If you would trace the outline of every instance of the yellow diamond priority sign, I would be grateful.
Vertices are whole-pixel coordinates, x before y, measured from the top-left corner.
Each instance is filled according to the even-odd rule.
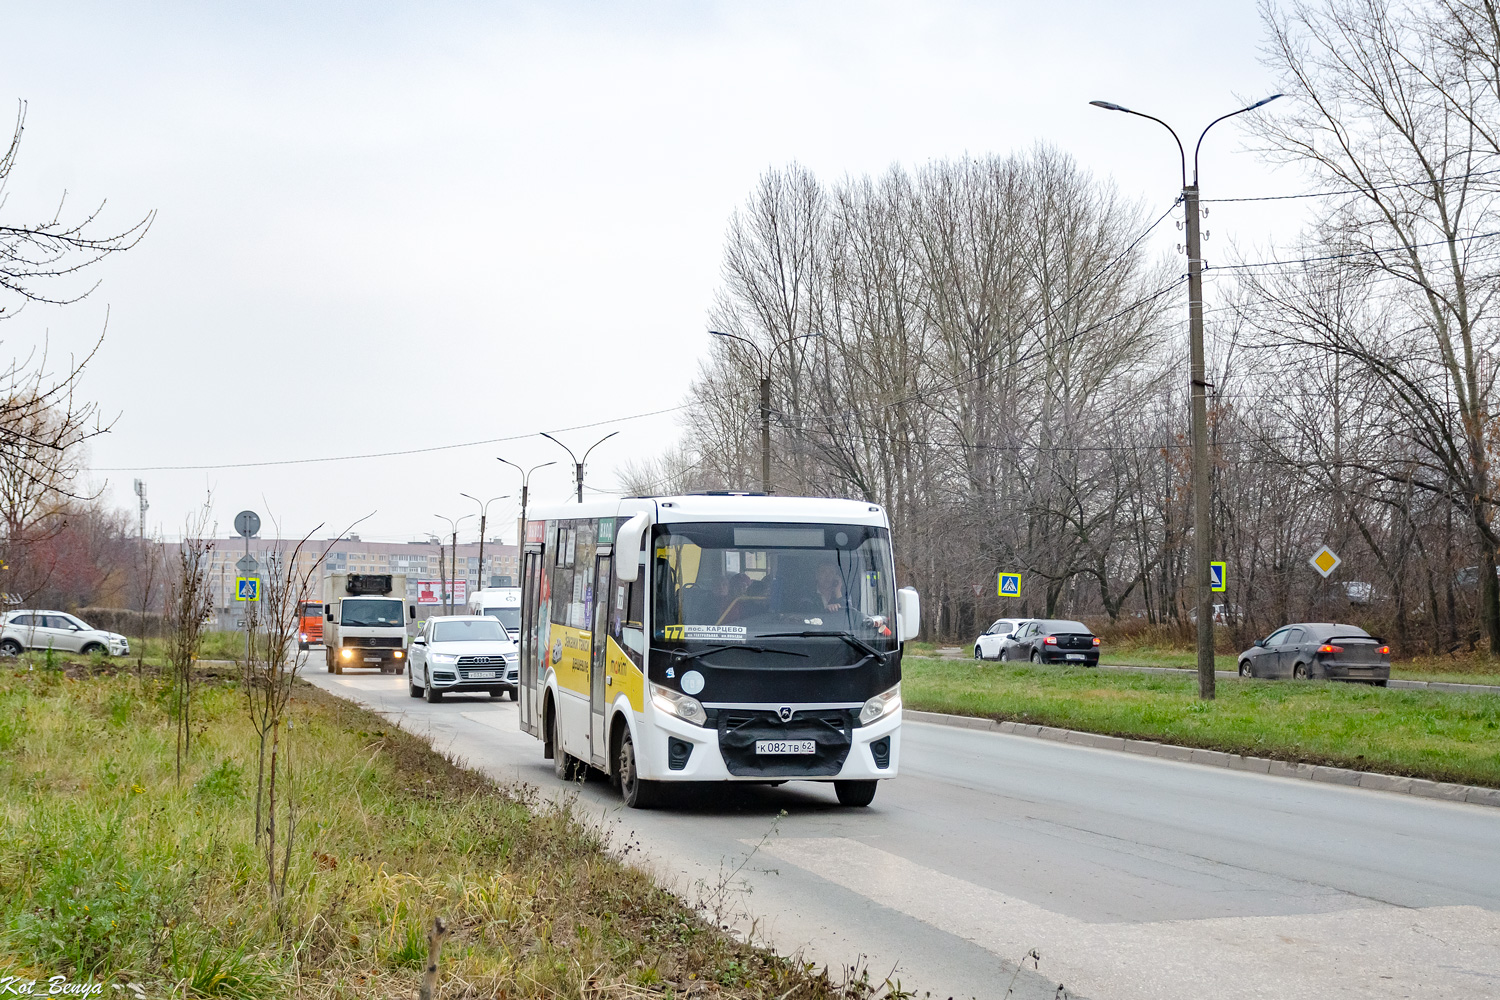
[[[1342,561],[1329,547],[1325,545],[1318,550],[1309,560],[1310,564],[1326,579]]]

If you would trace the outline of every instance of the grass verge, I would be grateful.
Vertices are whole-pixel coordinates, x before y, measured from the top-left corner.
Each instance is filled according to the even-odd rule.
[[[903,660],[902,702],[912,709],[1017,721],[1273,758],[1500,788],[1500,695],[1377,689],[1362,685],[1316,682],[1238,681],[1220,684],[1214,702],[1198,701],[1194,677],[1106,672],[1077,667],[1037,667],[1021,664],[907,658]]]
[[[180,783],[174,776],[174,733],[168,687],[156,677],[10,667],[0,672],[0,973],[44,980],[51,975],[108,984],[139,983],[152,997],[387,997],[412,995],[426,954],[425,929],[438,914],[457,932],[443,951],[443,996],[529,997],[688,996],[807,998],[874,996],[867,984],[837,986],[808,966],[735,941],[609,851],[604,836],[573,813],[455,766],[422,741],[305,684],[297,688],[285,741],[299,832],[284,901],[272,902],[253,830],[257,741],[230,673],[204,676],[197,691],[193,750]]]
[[[1393,661],[1390,676],[1403,679],[1460,683],[1500,685],[1500,659],[1477,655],[1425,656]],[[1196,651],[1192,649],[1127,644],[1105,643],[1101,661],[1110,665],[1164,667],[1191,669],[1196,667]],[[1222,671],[1237,671],[1238,655],[1218,653],[1215,658],[1216,669]]]

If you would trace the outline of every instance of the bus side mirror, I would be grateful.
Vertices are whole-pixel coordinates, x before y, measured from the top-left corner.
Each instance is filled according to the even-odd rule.
[[[325,604],[323,608],[323,613],[325,618],[333,618],[332,604]]]
[[[416,605],[408,605],[408,615],[410,620],[416,620]]]
[[[897,638],[900,643],[916,638],[920,629],[920,597],[915,589],[908,587],[897,591]]]
[[[618,581],[627,583],[636,581],[639,576],[639,553],[642,539],[651,521],[646,513],[638,513],[626,521],[616,532],[614,544],[615,575]]]

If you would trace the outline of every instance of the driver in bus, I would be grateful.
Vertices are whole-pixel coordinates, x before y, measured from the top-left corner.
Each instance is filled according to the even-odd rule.
[[[837,567],[829,563],[821,563],[816,570],[816,587],[821,604],[826,611],[835,612],[844,610],[844,590],[842,576]]]

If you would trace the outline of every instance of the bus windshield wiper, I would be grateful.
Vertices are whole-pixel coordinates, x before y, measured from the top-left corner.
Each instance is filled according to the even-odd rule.
[[[748,650],[759,653],[776,652],[806,658],[810,654],[788,650],[772,649],[768,647],[738,643],[711,646],[691,653],[681,650],[669,650],[676,663],[682,663],[697,659],[713,653],[737,649]]]
[[[853,633],[848,631],[805,630],[798,632],[762,634],[758,638],[777,638],[836,637],[841,638],[855,648],[868,656],[883,660],[888,654],[880,651],[864,640]]]

